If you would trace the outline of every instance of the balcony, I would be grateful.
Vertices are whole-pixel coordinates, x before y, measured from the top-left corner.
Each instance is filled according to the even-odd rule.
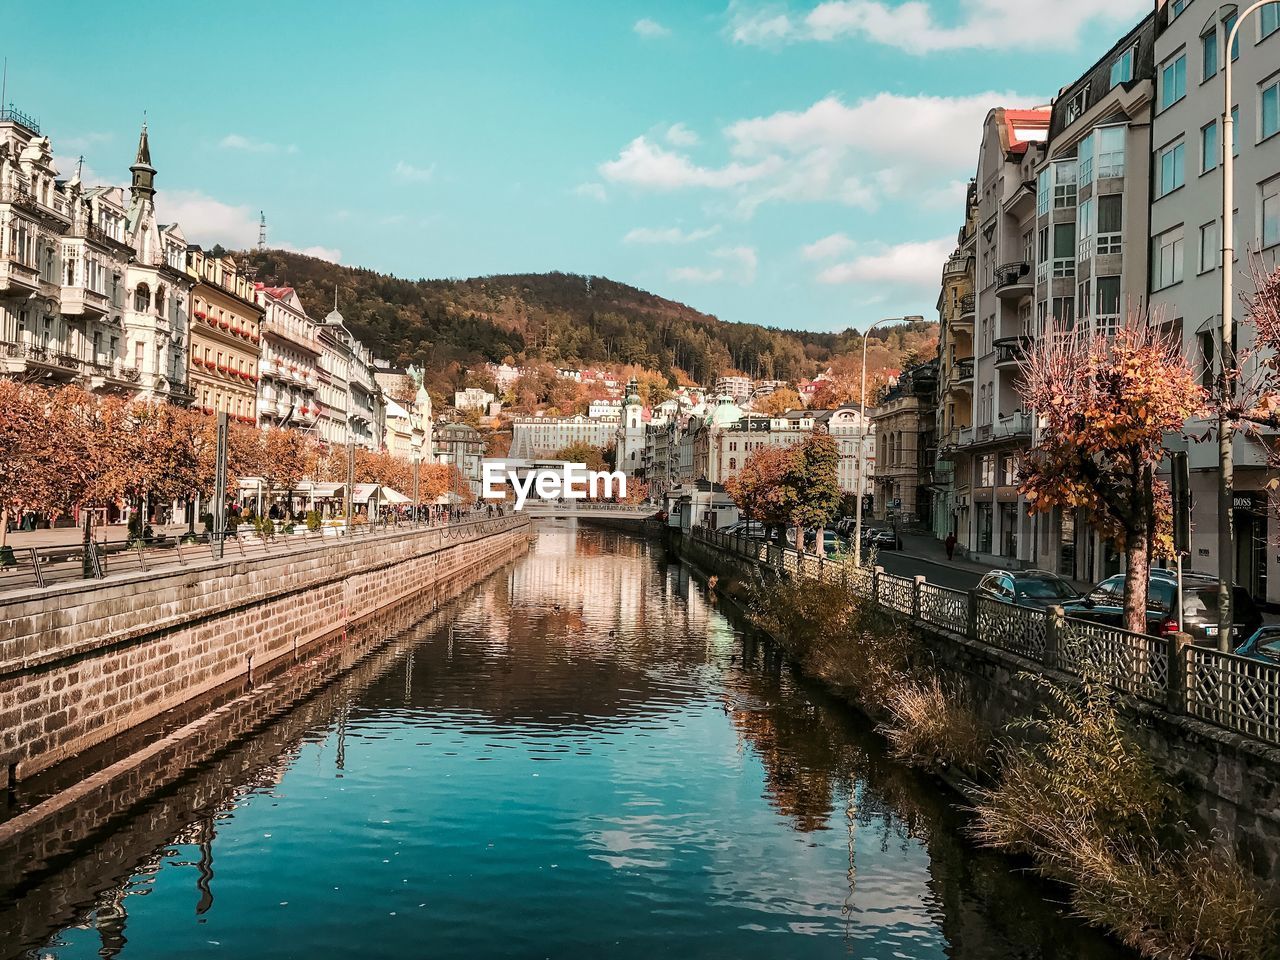
[[[1007,417],[1001,417],[997,419],[992,432],[993,439],[1010,439],[1025,438],[1029,440],[1031,436],[1031,418],[1028,413],[1020,411]]]
[[[109,299],[106,295],[84,287],[72,286],[62,286],[60,300],[62,314],[68,316],[104,317],[109,313],[111,305]]]
[[[999,298],[1009,300],[1018,300],[1032,295],[1034,287],[1034,278],[1030,264],[1026,262],[1013,262],[997,267],[995,273],[996,293]]]
[[[38,268],[30,266],[15,259],[4,257],[0,259],[0,296],[13,296],[28,297],[40,291],[40,277]]]
[[[995,363],[997,368],[1017,367],[1025,360],[1028,349],[1031,343],[1031,338],[1023,336],[996,339],[992,344],[995,351]]]
[[[976,296],[971,293],[960,298],[958,312],[955,323],[959,324],[972,326],[976,312]]]
[[[972,257],[963,254],[951,256],[945,264],[943,274],[944,279],[962,277],[968,273],[972,266]]]
[[[968,357],[955,360],[952,369],[952,385],[971,385],[974,378],[974,357]]]
[[[49,227],[61,233],[70,227],[72,219],[71,209],[65,197],[50,188],[50,204],[46,205],[23,184],[14,182],[7,185],[0,189],[0,202],[6,202]]]
[[[5,345],[0,360],[0,372],[16,377],[59,383],[69,383],[76,379],[81,372],[83,364],[79,357],[27,343],[10,343]]]
[[[40,127],[38,123],[33,117],[15,109],[11,103],[6,107],[0,105],[0,123],[12,123],[22,127],[34,135],[40,136]]]

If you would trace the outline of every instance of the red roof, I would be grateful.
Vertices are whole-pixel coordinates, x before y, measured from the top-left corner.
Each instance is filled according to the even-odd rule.
[[[278,299],[282,299],[290,295],[295,290],[291,286],[275,287],[267,287],[264,283],[258,282],[255,285],[255,289],[260,290],[272,297]]]

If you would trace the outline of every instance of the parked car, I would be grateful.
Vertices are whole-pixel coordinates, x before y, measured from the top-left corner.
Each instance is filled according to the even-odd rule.
[[[882,550],[900,550],[902,546],[901,538],[892,530],[882,530],[872,531],[867,540],[868,546]]]
[[[720,532],[735,536],[740,536],[755,539],[765,539],[765,528],[763,524],[757,521],[740,521],[725,528]]]
[[[1196,574],[1183,574],[1183,608],[1180,620],[1175,614],[1177,583],[1176,575],[1169,571],[1153,569],[1149,581],[1147,632],[1152,635],[1167,635],[1181,630],[1189,634],[1197,645],[1216,646],[1218,642],[1218,584],[1214,578]],[[1079,600],[1063,606],[1068,616],[1121,627],[1124,621],[1123,608],[1124,575],[1115,575],[1101,582]],[[1248,592],[1238,585],[1233,588],[1233,638],[1249,637],[1263,625],[1261,615]]]
[[[985,595],[1004,602],[1043,609],[1053,605],[1063,605],[1080,597],[1079,592],[1070,582],[1052,572],[1037,570],[1012,572],[996,569],[985,575],[976,587],[977,591]]]
[[[833,529],[824,529],[824,551],[828,556],[844,552],[847,548],[845,542]],[[807,551],[813,552],[816,539],[816,531],[808,528],[805,532],[805,547]],[[795,531],[793,527],[787,531],[787,542],[790,547],[795,548]]]
[[[1275,665],[1280,665],[1280,625],[1269,625],[1260,628],[1235,650],[1235,654]]]

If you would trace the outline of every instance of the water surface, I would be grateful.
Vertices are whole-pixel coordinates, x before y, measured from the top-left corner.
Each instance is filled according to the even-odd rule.
[[[794,676],[770,647],[753,638],[658,546],[565,522],[545,525],[531,553],[387,644],[339,684],[142,807],[34,890],[0,905],[0,912],[20,915],[27,939],[0,954],[52,958],[526,957],[921,958],[1110,958],[1122,955],[1044,902],[1046,888],[959,840],[957,819],[935,786],[885,760],[875,736],[855,713]]]

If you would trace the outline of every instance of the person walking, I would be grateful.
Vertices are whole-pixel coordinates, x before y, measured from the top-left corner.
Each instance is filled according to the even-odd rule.
[[[957,538],[954,530],[949,533],[944,542],[947,558],[949,561],[954,559],[954,553],[957,542]]]

